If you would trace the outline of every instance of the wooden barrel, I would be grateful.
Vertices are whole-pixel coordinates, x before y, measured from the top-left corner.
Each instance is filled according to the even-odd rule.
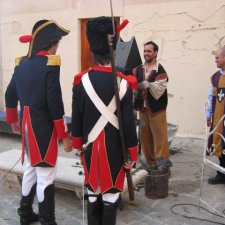
[[[149,173],[147,177],[145,177],[145,196],[151,199],[159,199],[164,198],[168,196],[168,185],[169,171],[167,170],[161,170],[163,171],[155,170],[149,170]]]

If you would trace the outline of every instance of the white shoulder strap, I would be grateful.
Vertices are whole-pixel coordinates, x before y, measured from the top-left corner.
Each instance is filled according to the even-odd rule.
[[[116,110],[116,106],[115,95],[112,99],[108,106],[105,105],[99,97],[95,91],[91,83],[89,78],[88,73],[82,76],[82,83],[84,87],[86,92],[93,103],[102,115],[101,116],[89,134],[87,143],[85,144],[86,146],[90,143],[96,140],[96,139],[109,121],[116,129],[119,129],[118,123],[118,119],[116,115],[114,113]],[[127,81],[123,79],[122,80],[120,84],[120,91],[119,95],[121,100],[123,98],[127,90]]]

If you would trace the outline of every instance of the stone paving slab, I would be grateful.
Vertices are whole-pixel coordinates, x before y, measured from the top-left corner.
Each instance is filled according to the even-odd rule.
[[[169,180],[169,192],[167,198],[153,200],[146,197],[144,188],[139,189],[139,191],[135,191],[135,198],[134,202],[130,202],[126,193],[123,198],[125,207],[123,211],[118,211],[117,225],[202,225],[225,224],[225,219],[215,215],[212,209],[203,204],[200,205],[205,208],[198,212],[197,207],[199,202],[200,184],[204,140],[192,138],[175,138],[172,144],[172,154],[170,158],[173,164],[171,171],[171,176]],[[56,189],[56,218],[59,225],[83,225],[83,210],[82,203],[73,192],[60,189]],[[0,225],[19,225],[19,218],[16,213],[20,198],[20,193],[7,187],[4,181],[0,179]],[[213,206],[222,213],[225,208],[225,197],[224,193],[225,185],[208,185],[207,180],[210,176],[215,176],[215,170],[206,166],[204,173],[203,191],[202,198]],[[20,144],[19,139],[9,135],[2,135],[0,132],[0,152],[15,148],[20,148]],[[75,157],[75,152],[68,154],[63,152],[61,147],[60,156]],[[86,205],[84,208],[84,224],[87,224],[86,219]],[[35,201],[34,209],[37,210],[37,202]],[[194,217],[199,219],[189,218],[186,217]],[[40,223],[33,223],[33,225],[37,225]]]

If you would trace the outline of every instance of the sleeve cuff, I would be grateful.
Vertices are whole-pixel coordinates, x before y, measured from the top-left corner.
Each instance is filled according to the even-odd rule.
[[[72,137],[72,145],[74,149],[82,150],[82,138],[80,137]]]
[[[137,162],[138,160],[138,148],[136,145],[135,147],[129,148],[128,149],[130,156],[130,160],[133,162]]]
[[[68,136],[68,132],[66,126],[64,124],[64,120],[62,119],[58,120],[54,120],[54,126],[56,130],[58,139],[61,140],[67,137]]]
[[[9,124],[18,122],[19,118],[18,117],[18,112],[17,107],[15,108],[6,108],[6,122]]]

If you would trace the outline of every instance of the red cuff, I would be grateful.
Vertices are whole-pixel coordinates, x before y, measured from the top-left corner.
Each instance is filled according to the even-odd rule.
[[[54,120],[54,126],[56,130],[58,139],[61,140],[67,137],[68,136],[68,132],[67,132],[64,124],[64,120],[62,119],[58,119],[60,120]]]
[[[19,118],[18,117],[18,112],[17,107],[15,108],[6,108],[6,122],[9,123],[9,124],[18,122]]]
[[[138,148],[136,145],[135,147],[129,148],[128,149],[130,155],[130,159],[133,163],[134,162],[138,161]]]
[[[82,150],[82,138],[80,137],[72,137],[72,144],[73,148],[80,150]]]

